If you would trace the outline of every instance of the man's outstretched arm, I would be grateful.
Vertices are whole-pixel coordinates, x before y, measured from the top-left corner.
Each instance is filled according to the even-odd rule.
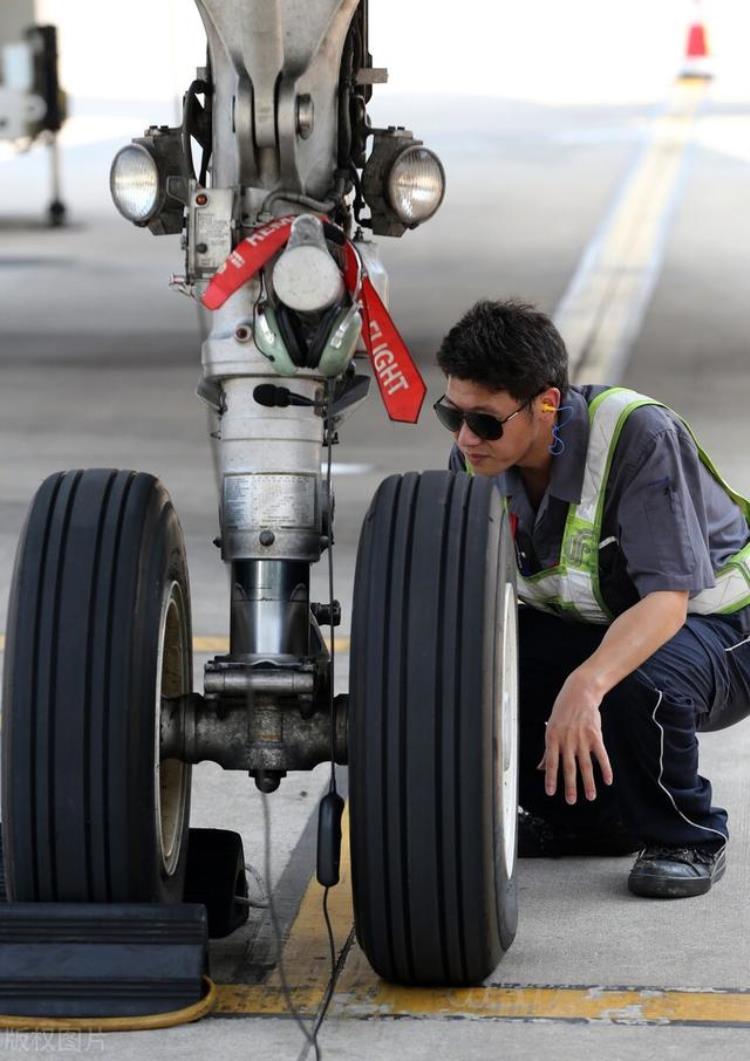
[[[689,591],[656,591],[648,594],[613,621],[595,652],[568,676],[557,697],[546,728],[546,751],[539,768],[545,770],[545,789],[548,795],[555,795],[559,767],[562,762],[566,801],[570,804],[576,803],[576,770],[580,770],[586,799],[593,800],[596,796],[592,756],[598,761],[605,784],[612,784],[612,770],[603,741],[599,707],[604,696],[618,683],[635,670],[678,632],[686,620]]]

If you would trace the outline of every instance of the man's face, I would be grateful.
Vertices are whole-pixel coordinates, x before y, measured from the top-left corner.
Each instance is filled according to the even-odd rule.
[[[462,423],[460,431],[453,436],[472,470],[477,474],[495,476],[515,465],[523,466],[531,462],[539,448],[542,426],[538,420],[535,409],[536,399],[504,425],[502,437],[494,441],[482,440],[472,432],[466,423]],[[523,405],[523,401],[514,398],[506,391],[490,390],[479,384],[453,377],[448,377],[444,402],[466,412],[474,411],[488,413],[502,420],[510,416]]]

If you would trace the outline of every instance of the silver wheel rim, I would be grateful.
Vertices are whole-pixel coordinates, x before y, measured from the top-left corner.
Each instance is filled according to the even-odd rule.
[[[156,831],[164,874],[169,876],[174,873],[180,858],[191,767],[177,759],[162,759],[160,738],[161,698],[179,696],[189,692],[191,677],[188,672],[190,654],[185,635],[186,628],[183,595],[179,584],[173,581],[166,587],[162,603],[159,632],[155,710],[155,731],[154,784]]]
[[[517,607],[514,589],[510,582],[505,582],[503,604],[502,639],[498,672],[500,682],[501,700],[500,710],[501,716],[501,791],[503,834],[503,854],[507,879],[511,878],[514,869],[516,853],[518,771],[518,716]]]

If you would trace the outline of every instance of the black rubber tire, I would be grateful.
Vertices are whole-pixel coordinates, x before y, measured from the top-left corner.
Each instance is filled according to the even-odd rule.
[[[7,897],[5,881],[5,870],[4,857],[2,843],[2,835],[0,831],[0,902],[7,902]]]
[[[184,901],[190,903],[202,903],[207,909],[208,932],[211,939],[216,939],[228,936],[248,920],[249,908],[247,904],[237,901],[237,897],[248,898],[248,889],[242,840],[239,834],[230,830],[194,828],[189,832],[188,857],[185,884]]]
[[[7,892],[15,901],[181,901],[189,824],[190,768],[172,761],[158,762],[157,702],[160,693],[171,696],[192,691],[192,646],[188,579],[183,534],[168,494],[158,479],[144,473],[96,469],[53,474],[42,484],[32,502],[18,547],[9,603],[3,689],[2,766],[2,816]],[[159,807],[172,809],[168,841],[163,844]]]
[[[517,921],[515,828],[517,809],[517,765],[506,784],[509,863],[504,851],[502,756],[509,753],[517,764],[517,710],[503,750],[502,719],[497,718],[503,690],[498,658],[503,642],[503,617],[510,608],[508,656],[517,704],[515,563],[508,523],[498,492],[488,479],[438,472],[389,477],[380,485],[364,522],[356,565],[350,655],[349,748],[350,834],[355,925],[358,941],[376,972],[386,980],[415,985],[466,985],[480,982],[492,972],[514,938]]]

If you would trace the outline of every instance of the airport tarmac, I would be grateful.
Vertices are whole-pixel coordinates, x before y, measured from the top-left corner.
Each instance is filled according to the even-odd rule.
[[[193,594],[196,682],[208,655],[208,637],[221,645],[228,628],[226,579],[211,540],[217,532],[215,491],[203,409],[194,395],[201,357],[193,304],[167,289],[169,274],[181,271],[177,238],[156,239],[127,225],[108,203],[107,166],[119,143],[100,141],[67,149],[65,179],[71,227],[53,232],[33,224],[44,203],[44,159],[38,153],[0,163],[3,192],[0,220],[0,616],[4,615],[16,540],[30,496],[47,473],[67,467],[131,467],[157,473],[170,489],[186,533]],[[729,809],[732,833],[726,877],[708,897],[677,903],[649,903],[625,891],[629,858],[520,862],[520,929],[512,947],[485,986],[470,993],[397,991],[377,982],[351,938],[351,909],[345,882],[332,893],[338,948],[346,948],[320,1044],[325,1058],[405,1058],[578,1058],[583,1050],[619,1057],[743,1057],[750,1047],[749,931],[750,722],[702,738],[702,770],[714,783],[715,801]],[[418,427],[390,425],[375,393],[343,428],[337,453],[336,594],[344,605],[336,685],[345,692],[354,557],[362,517],[380,479],[395,472],[444,466],[449,445],[427,406],[442,394],[433,351],[454,319],[479,296],[521,295],[553,314],[562,306],[588,249],[606,247],[623,190],[649,152],[664,102],[618,107],[552,107],[514,101],[429,102],[413,98],[397,118],[417,128],[444,158],[450,186],[440,214],[422,229],[380,246],[391,276],[392,312],[422,367],[430,392]],[[632,327],[616,380],[664,400],[684,414],[733,486],[750,494],[746,412],[750,399],[746,313],[750,297],[750,159],[739,145],[750,131],[750,103],[712,97],[710,87],[699,103],[646,257],[648,296],[629,319]],[[211,947],[212,974],[221,987],[218,1010],[201,1024],[163,1031],[78,1039],[76,1049],[114,1058],[296,1056],[304,1043],[273,977],[274,938],[261,910],[240,933]],[[308,1015],[327,987],[323,923],[314,886],[314,833],[310,821],[328,774],[323,768],[289,778],[270,799],[273,843],[271,875],[287,939],[287,975]],[[193,824],[237,829],[243,836],[247,860],[263,871],[261,799],[247,779],[205,763],[194,771]],[[35,1047],[33,1036],[0,1032],[0,1050],[17,1057]],[[313,579],[318,595],[325,592],[325,570]],[[628,258],[618,270],[636,271]]]

